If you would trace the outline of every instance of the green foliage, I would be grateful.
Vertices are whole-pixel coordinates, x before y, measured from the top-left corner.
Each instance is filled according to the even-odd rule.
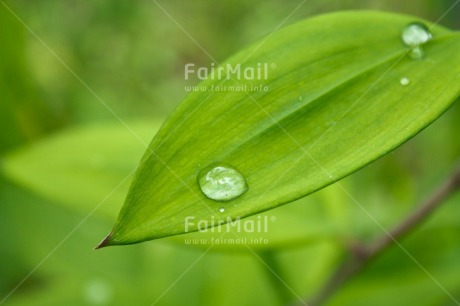
[[[0,153],[16,146],[23,141],[35,138],[47,130],[51,129],[55,123],[51,119],[53,114],[48,105],[47,106],[37,94],[38,90],[30,77],[29,70],[24,52],[25,42],[25,29],[15,19],[9,12],[2,8],[0,11],[0,58],[5,59],[0,61],[0,91],[1,95],[0,112],[0,120],[2,127],[0,130]],[[49,117],[46,121],[44,117]]]
[[[198,220],[217,220],[224,222],[256,214],[292,201],[324,187],[353,172],[390,151],[413,136],[443,113],[458,97],[460,89],[456,84],[460,75],[458,50],[460,46],[460,36],[442,28],[430,25],[434,38],[424,48],[427,54],[423,60],[413,60],[408,55],[409,49],[401,41],[401,33],[405,26],[416,20],[412,17],[372,12],[349,12],[332,14],[310,19],[273,33],[261,42],[239,53],[223,64],[234,67],[241,63],[242,70],[263,63],[276,64],[276,69],[267,73],[269,79],[229,77],[211,78],[198,85],[209,90],[192,92],[176,110],[155,137],[144,155],[123,208],[114,229],[104,244],[112,245],[132,243],[199,230],[197,221],[189,227],[184,225],[188,216],[193,216]],[[248,191],[228,204],[216,202],[202,194],[196,181],[201,168],[220,162],[232,165],[242,173],[250,187]],[[250,87],[267,86],[269,90],[252,92],[211,89],[244,86]],[[407,87],[399,82],[404,76],[411,80]],[[219,212],[219,207],[224,207],[226,212]]]
[[[284,305],[297,299],[285,285],[305,300],[319,290],[340,260],[348,255],[351,242],[368,242],[383,234],[370,215],[387,229],[406,216],[450,170],[460,153],[460,103],[455,104],[438,120],[403,146],[343,180],[296,202],[247,218],[255,219],[259,216],[275,217],[266,234],[236,233],[244,238],[266,238],[269,244],[211,244],[210,239],[236,238],[232,233],[195,232],[122,248],[111,248],[95,252],[93,248],[101,237],[109,231],[127,192],[131,178],[145,147],[119,123],[106,122],[114,116],[79,82],[61,64],[4,6],[0,5],[0,197],[0,305],[11,306],[46,305],[236,305]],[[17,15],[123,119],[144,142],[148,142],[166,116],[186,94],[180,88],[194,83],[182,80],[184,62],[209,67],[210,60],[152,1],[127,3],[123,0],[88,2],[16,0],[6,2]],[[422,17],[433,21],[444,15],[440,24],[458,29],[458,6],[444,16],[454,0],[387,1],[349,0],[308,0],[292,14],[299,1],[260,0],[212,2],[197,0],[192,2],[158,1],[205,49],[219,61],[276,28],[288,16],[283,26],[312,15],[346,9],[371,9],[388,10]],[[329,305],[453,305],[453,300],[397,246],[380,257],[330,299]],[[458,195],[448,201],[425,223],[400,243],[449,293],[459,300],[458,273],[460,199]],[[343,190],[366,207],[367,215]],[[198,244],[185,244],[190,238],[201,238]],[[280,282],[264,264],[275,271],[285,283]]]
[[[130,123],[132,132],[123,125],[114,123],[104,124],[94,124],[62,132],[27,148],[11,153],[4,158],[2,165],[5,174],[25,187],[51,199],[57,200],[81,211],[86,212],[94,208],[94,203],[102,203],[98,213],[114,218],[114,213],[120,206],[126,194],[133,172],[144,148],[142,139],[147,140],[151,132],[157,130],[159,125],[146,122]],[[140,139],[133,137],[133,131]]]

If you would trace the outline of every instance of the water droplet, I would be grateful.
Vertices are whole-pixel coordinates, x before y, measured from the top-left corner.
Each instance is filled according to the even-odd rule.
[[[411,23],[405,27],[402,33],[402,39],[405,44],[410,47],[416,47],[422,45],[426,43],[432,39],[432,35],[429,29],[425,24],[419,22]]]
[[[220,207],[219,210],[219,212],[223,213],[224,211],[225,213],[225,208],[224,207]]]
[[[230,165],[222,163],[215,163],[201,170],[198,176],[198,181],[200,188],[204,195],[211,199],[218,201],[229,201],[239,196],[248,190],[248,186],[244,177],[240,172]]]
[[[401,85],[406,86],[410,84],[410,79],[406,77],[404,77],[400,79],[400,81]]]
[[[421,60],[423,58],[424,54],[423,48],[419,46],[415,47],[413,47],[409,52],[409,57],[412,59],[417,60]]]
[[[432,35],[430,31],[426,25],[418,22],[415,22],[410,24],[405,27],[402,33],[402,40],[407,46],[411,48],[409,52],[409,57],[416,60],[420,60],[424,57],[424,52],[422,46],[432,39]]]

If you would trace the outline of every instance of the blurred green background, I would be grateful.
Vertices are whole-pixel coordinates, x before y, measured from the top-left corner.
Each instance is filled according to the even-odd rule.
[[[128,188],[131,175],[145,148],[119,121],[124,119],[142,141],[149,142],[161,123],[186,94],[183,68],[186,62],[208,67],[212,60],[152,1],[17,1],[0,1],[0,305],[282,305],[297,300],[296,295],[306,299],[317,291],[348,252],[348,246],[355,241],[370,241],[383,234],[378,225],[339,188],[333,185],[311,196],[264,214],[276,218],[265,237],[271,243],[261,246],[232,246],[186,245],[182,236],[135,245],[94,251],[93,247],[110,231]],[[430,274],[421,269],[401,248],[392,247],[330,299],[328,305],[457,305],[445,291],[460,301],[460,197],[458,193],[401,244]],[[372,9],[405,13],[436,21],[454,4],[455,0],[420,0],[416,1],[382,0],[331,1],[317,0],[300,1],[262,0],[212,2],[208,0],[196,0],[192,2],[162,1],[158,4],[219,62],[274,30],[287,16],[284,26],[313,15],[339,10]],[[390,228],[410,212],[450,171],[460,155],[460,106],[458,102],[445,115],[401,148],[342,181],[343,187],[385,227]],[[460,4],[440,20],[440,24],[458,30],[460,26]],[[285,284],[273,277],[266,264],[277,272]],[[189,237],[212,237],[207,234],[193,234]]]

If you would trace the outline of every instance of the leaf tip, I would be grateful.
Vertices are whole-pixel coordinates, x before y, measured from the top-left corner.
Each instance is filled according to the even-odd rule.
[[[110,241],[112,236],[112,233],[108,233],[110,234],[108,235],[93,249],[97,250],[110,245]]]

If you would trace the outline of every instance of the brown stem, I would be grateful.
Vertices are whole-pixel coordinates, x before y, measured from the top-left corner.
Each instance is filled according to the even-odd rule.
[[[317,306],[322,304],[347,281],[354,276],[361,270],[374,258],[378,256],[404,236],[421,224],[424,220],[450,196],[460,189],[460,167],[456,167],[458,168],[449,176],[445,180],[433,193],[430,197],[419,205],[417,209],[394,228],[377,239],[369,245],[359,245],[354,248],[357,250],[356,254],[342,263],[326,283],[308,304],[310,306]]]

